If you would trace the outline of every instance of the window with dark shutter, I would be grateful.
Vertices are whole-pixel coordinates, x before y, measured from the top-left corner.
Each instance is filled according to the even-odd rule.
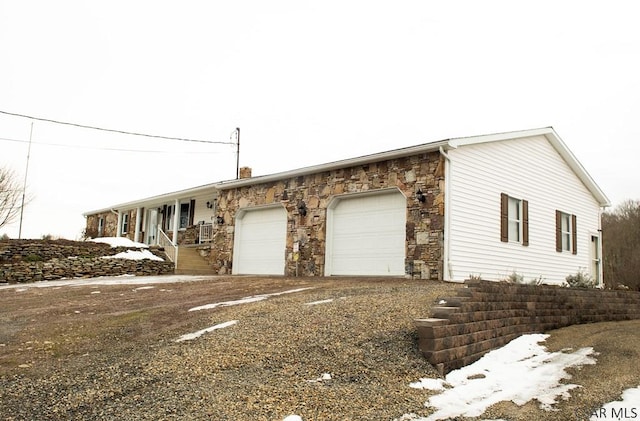
[[[556,227],[556,251],[558,252],[562,252],[562,219],[562,212],[558,210],[557,209],[555,213]]]
[[[189,215],[189,221],[188,225],[191,226],[194,224],[195,203],[195,201],[193,198],[190,202]]]
[[[571,220],[572,240],[572,254],[577,254],[577,216],[575,215],[571,215]]]
[[[528,201],[523,199],[522,204],[522,242],[523,246],[529,246],[529,234]]]
[[[577,219],[576,215],[571,214],[556,210],[555,216],[556,222],[556,252],[570,251],[573,254],[577,254]]]
[[[500,224],[501,230],[501,242],[509,242],[508,233],[508,195],[504,193],[501,193],[501,226]]]
[[[528,206],[528,201],[514,198],[504,193],[501,193],[500,216],[500,236],[502,242],[518,242],[525,246],[529,246],[529,229]]]

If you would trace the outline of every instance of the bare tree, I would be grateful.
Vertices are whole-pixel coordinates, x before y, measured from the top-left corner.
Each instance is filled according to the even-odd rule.
[[[0,167],[0,227],[10,223],[19,215],[22,205],[22,196],[23,190],[14,172],[6,168]]]
[[[602,218],[603,240],[604,280],[607,287],[616,288],[622,285],[634,290],[640,290],[640,201],[628,200],[619,205],[612,211],[604,213]]]

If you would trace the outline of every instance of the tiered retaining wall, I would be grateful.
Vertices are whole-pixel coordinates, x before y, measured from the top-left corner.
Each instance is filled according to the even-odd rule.
[[[126,250],[136,250],[135,248],[117,247],[112,247],[105,243],[101,243],[61,240],[9,240],[0,242],[0,282],[20,283],[25,282],[55,280],[55,279],[102,276],[114,276],[126,274],[141,275],[155,275],[173,273],[175,264],[167,260],[163,250],[150,248],[151,252],[166,260],[162,261],[149,260],[106,259],[102,256],[111,256]]]
[[[484,354],[502,346],[519,336],[530,333],[539,333],[575,324],[640,319],[640,292],[630,291],[568,288],[548,285],[525,285],[478,281],[467,281],[456,297],[442,299],[432,310],[431,318],[415,320],[419,338],[419,347],[424,356],[443,374],[476,361]]]

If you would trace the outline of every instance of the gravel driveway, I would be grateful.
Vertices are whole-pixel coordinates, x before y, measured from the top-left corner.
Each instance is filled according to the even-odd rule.
[[[84,285],[0,290],[0,418],[7,420],[51,420],[55,419],[98,420],[280,420],[294,413],[306,420],[392,420],[410,412],[427,416],[432,410],[423,406],[430,392],[408,388],[408,384],[422,377],[437,377],[437,373],[418,352],[413,319],[428,316],[430,307],[436,300],[453,294],[458,285],[399,279],[324,279],[229,277],[213,277],[207,280],[155,285]],[[600,354],[597,365],[576,370],[571,382],[584,385],[571,399],[558,405],[558,413],[541,412],[534,403],[519,407],[508,403],[496,405],[487,415],[509,419],[573,419],[584,410],[618,398],[623,389],[640,385],[640,370],[637,366],[640,322],[627,322],[572,327],[553,332],[548,344],[550,348],[593,346]],[[192,340],[177,341],[181,336],[207,329]],[[201,310],[188,310],[216,303]]]

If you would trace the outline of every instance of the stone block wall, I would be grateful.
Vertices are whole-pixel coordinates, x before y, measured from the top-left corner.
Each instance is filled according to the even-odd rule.
[[[419,347],[424,356],[443,374],[476,361],[486,353],[502,346],[521,335],[531,333],[540,333],[575,324],[640,319],[640,292],[630,291],[568,288],[548,285],[525,285],[478,281],[467,281],[456,297],[443,298],[432,310],[431,318],[415,320],[419,339]]]
[[[130,248],[120,247],[112,248],[107,243],[81,242],[62,240],[8,240],[0,242],[0,282],[16,283],[53,280],[57,279],[102,276],[114,276],[126,274],[141,275],[154,275],[174,273],[174,264],[167,260],[162,249],[154,248],[148,250],[166,261],[114,259],[105,259],[101,257],[117,254]]]
[[[320,276],[324,275],[325,241],[327,208],[331,200],[338,195],[371,191],[393,187],[398,188],[407,198],[406,259],[405,265],[407,274],[415,277],[435,280],[442,279],[442,252],[444,213],[444,163],[439,153],[435,152],[295,177],[277,182],[260,184],[220,191],[217,204],[217,213],[224,217],[225,225],[217,226],[212,243],[211,265],[219,274],[231,273],[235,214],[242,208],[277,203],[282,203],[288,213],[286,251],[286,276]],[[423,203],[415,199],[418,188],[424,193],[426,199]],[[302,201],[306,206],[306,215],[299,214],[298,207]],[[300,246],[298,260],[294,259],[294,242]]]

